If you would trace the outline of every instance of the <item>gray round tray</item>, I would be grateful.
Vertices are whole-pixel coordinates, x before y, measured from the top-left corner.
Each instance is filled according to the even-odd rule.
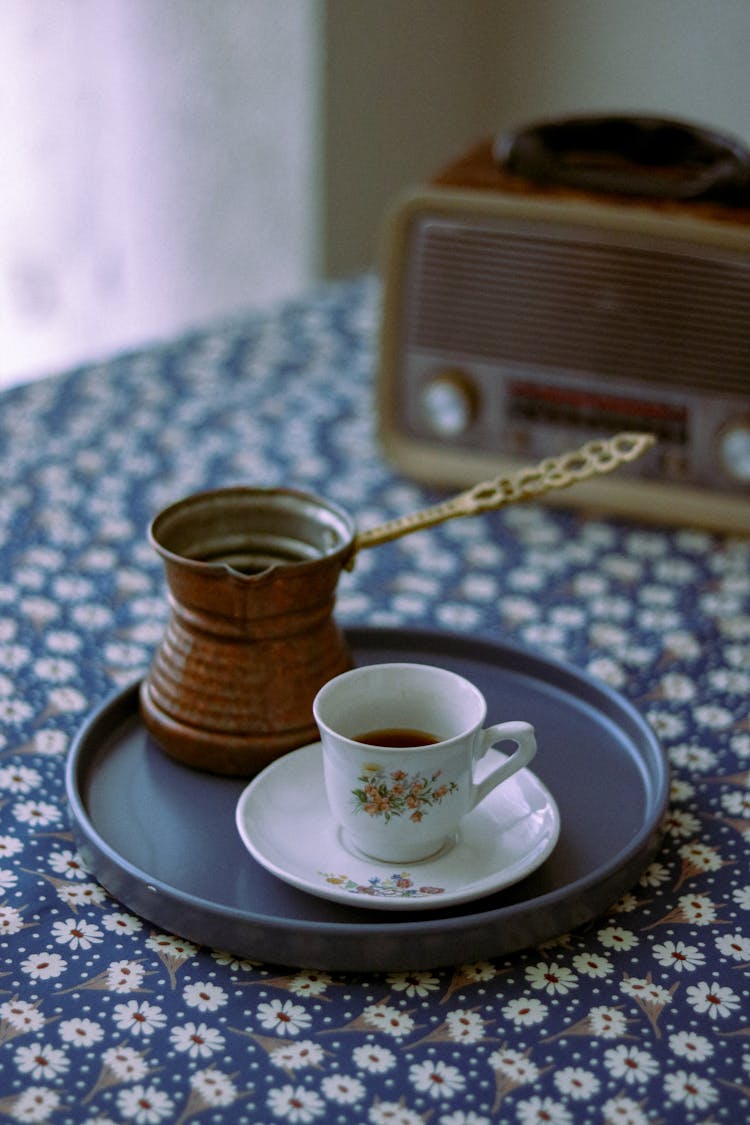
[[[539,869],[517,885],[463,906],[386,915],[313,897],[278,880],[256,863],[243,847],[235,827],[234,808],[247,781],[203,774],[174,762],[158,748],[140,721],[137,683],[118,692],[93,713],[76,737],[68,759],[66,782],[76,843],[92,873],[117,900],[155,925],[198,943],[250,958],[292,966],[347,971],[386,971],[427,968],[496,957],[546,940],[584,924],[608,909],[635,881],[661,845],[669,788],[669,764],[649,725],[623,697],[587,675],[521,648],[442,633],[357,629],[346,632],[357,664],[413,660],[447,667],[474,681],[488,699],[488,719],[525,718],[535,723],[539,746],[533,769],[554,796],[561,814],[561,836],[553,853]]]

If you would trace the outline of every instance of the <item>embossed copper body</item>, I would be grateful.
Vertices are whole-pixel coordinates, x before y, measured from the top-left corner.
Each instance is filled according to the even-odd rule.
[[[338,507],[309,494],[292,490],[236,487],[195,494],[164,509],[152,522],[148,537],[164,563],[171,610],[166,630],[140,691],[143,722],[166,753],[185,764],[216,773],[249,777],[286,751],[316,740],[318,736],[312,713],[312,700],[323,683],[351,666],[350,652],[332,614],[339,573],[354,554],[354,526],[349,516]]]

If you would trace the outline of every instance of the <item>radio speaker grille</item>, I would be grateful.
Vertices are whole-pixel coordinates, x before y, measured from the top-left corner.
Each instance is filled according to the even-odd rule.
[[[500,363],[530,365],[551,371],[584,373],[616,379],[629,378],[743,394],[750,388],[750,261],[741,254],[721,249],[661,241],[656,246],[636,235],[571,229],[515,229],[512,224],[482,227],[433,217],[416,226],[408,291],[408,344],[419,349],[488,359]]]

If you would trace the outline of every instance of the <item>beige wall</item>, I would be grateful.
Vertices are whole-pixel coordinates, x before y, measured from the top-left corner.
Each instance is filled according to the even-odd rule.
[[[488,29],[494,27],[496,4],[489,0],[326,0],[323,7],[322,206],[322,271],[328,275],[343,275],[372,263],[378,222],[386,203],[404,184],[423,178],[461,148],[476,131],[494,129],[495,109],[487,103],[491,80]]]
[[[423,181],[477,138],[542,115],[597,109],[649,110],[692,117],[736,132],[750,143],[750,0],[212,0],[75,0],[0,0],[0,132],[3,158],[0,199],[0,384],[31,377],[302,291],[319,276],[345,276],[374,266],[385,211],[403,186]]]
[[[394,195],[405,185],[420,182],[478,137],[543,116],[586,111],[652,112],[687,118],[729,131],[750,143],[750,0],[324,0],[322,33],[324,44],[321,269],[325,275],[342,276],[374,264],[383,216]]]

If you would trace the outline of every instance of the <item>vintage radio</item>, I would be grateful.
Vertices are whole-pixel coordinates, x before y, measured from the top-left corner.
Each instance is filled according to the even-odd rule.
[[[608,512],[742,533],[750,532],[750,154],[734,140],[687,124],[649,117],[584,117],[543,123],[473,148],[424,187],[396,201],[387,228],[378,386],[379,431],[387,454],[406,474],[437,485],[466,485],[624,429],[654,432],[659,441],[646,456],[623,471],[551,497],[562,503],[598,507]]]

